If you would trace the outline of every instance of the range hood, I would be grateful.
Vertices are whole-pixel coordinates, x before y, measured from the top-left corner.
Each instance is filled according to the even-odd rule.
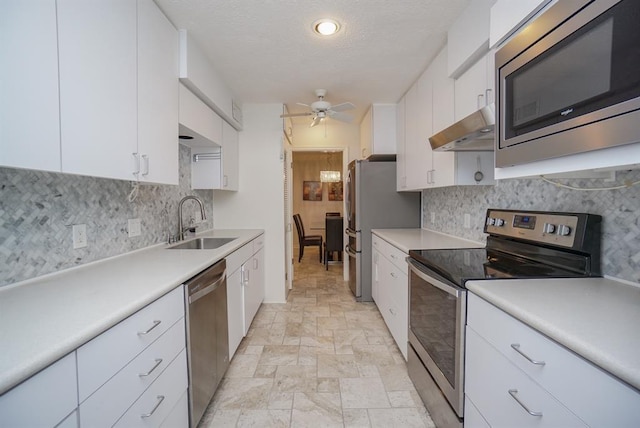
[[[495,107],[493,103],[484,107],[429,138],[431,148],[435,151],[494,151]]]

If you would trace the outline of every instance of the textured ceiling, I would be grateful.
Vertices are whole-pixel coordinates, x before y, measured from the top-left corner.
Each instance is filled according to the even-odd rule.
[[[351,111],[357,124],[371,103],[396,103],[445,43],[447,29],[470,0],[190,0],[155,0],[178,29],[187,29],[209,57],[218,72],[241,102],[281,102],[287,104],[290,112],[306,111],[295,102],[309,104],[316,100],[314,90],[318,88],[328,89],[326,100],[334,104],[349,101],[356,105],[356,110]],[[330,17],[339,21],[343,27],[339,33],[329,38],[323,38],[312,31],[312,23],[322,17]],[[305,118],[295,122],[310,120]]]

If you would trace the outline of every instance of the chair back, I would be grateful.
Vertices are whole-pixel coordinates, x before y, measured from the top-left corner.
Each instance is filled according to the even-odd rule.
[[[301,218],[299,214],[294,214],[293,216],[297,231],[300,244],[302,244],[305,235],[304,230],[304,229]]]
[[[327,251],[343,251],[343,217],[331,216],[325,217],[326,243],[326,247]]]
[[[326,216],[340,216],[340,213],[338,212],[326,212]]]

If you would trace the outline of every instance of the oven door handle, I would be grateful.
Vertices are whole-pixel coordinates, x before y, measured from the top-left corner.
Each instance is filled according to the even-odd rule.
[[[419,278],[423,280],[445,292],[457,298],[460,298],[464,291],[463,289],[451,284],[447,284],[426,274],[420,270],[419,266],[422,266],[410,257],[408,256],[406,260],[412,272],[416,274]]]

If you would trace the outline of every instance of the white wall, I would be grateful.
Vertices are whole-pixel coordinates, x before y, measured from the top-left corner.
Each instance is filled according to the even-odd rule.
[[[309,129],[308,123],[298,123],[294,124],[293,133],[293,147],[308,148],[318,147],[319,148],[348,148],[348,158],[345,163],[347,164],[351,161],[357,158],[360,152],[360,132],[358,124],[350,124],[328,119],[326,126],[321,124]]]
[[[284,259],[285,252],[284,243],[284,206],[282,144],[283,135],[281,114],[283,104],[244,104],[243,109],[243,130],[239,135],[239,155],[240,159],[239,192],[216,191],[214,195],[214,227],[223,229],[234,228],[246,229],[256,228],[265,230],[265,302],[273,302],[282,303],[286,302]]]

